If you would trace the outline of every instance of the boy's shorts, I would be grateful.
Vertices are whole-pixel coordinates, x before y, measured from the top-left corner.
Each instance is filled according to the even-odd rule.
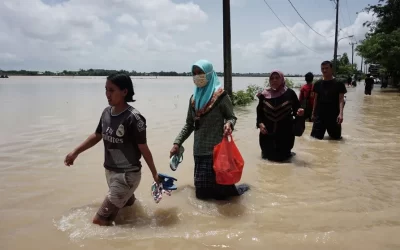
[[[102,205],[97,212],[100,216],[104,218],[108,218],[114,214],[117,213],[119,209],[123,208],[127,202],[132,196],[137,188],[140,182],[141,178],[141,172],[131,172],[119,173],[105,169],[107,183],[109,187],[109,192],[108,190],[107,196]]]

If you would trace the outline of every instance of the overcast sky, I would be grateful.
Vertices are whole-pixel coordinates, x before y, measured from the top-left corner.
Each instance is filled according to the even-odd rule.
[[[61,70],[66,69],[73,70],[95,68],[120,69],[143,71],[190,71],[191,64],[199,59],[209,59],[217,71],[223,71],[223,59],[222,0],[38,0],[0,0],[0,69]],[[273,14],[263,0],[231,0],[232,52],[233,72],[268,72],[276,68],[286,73],[298,73],[303,74],[308,71],[319,72],[321,60],[331,60],[333,56],[335,14],[334,3],[328,0],[291,0],[302,16],[321,36],[312,31],[300,18],[287,0],[266,0],[278,16],[301,42],[292,36]],[[379,0],[341,0],[339,25],[341,29],[339,38],[354,35],[353,41],[363,40],[367,29],[361,24],[372,19],[372,15],[360,11],[369,4],[374,4]],[[339,44],[338,55],[347,52],[351,56],[350,39],[342,39]],[[359,64],[361,59],[355,55],[355,62]]]

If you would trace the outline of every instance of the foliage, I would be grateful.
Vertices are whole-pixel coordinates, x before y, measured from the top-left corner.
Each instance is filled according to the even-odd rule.
[[[388,34],[394,31],[400,27],[400,15],[397,14],[400,13],[400,1],[396,0],[379,0],[378,4],[374,5],[369,5],[362,10],[369,13],[372,12],[376,18],[372,21],[368,21],[364,23],[364,26],[371,28],[368,35],[369,36],[380,33],[384,33]]]
[[[400,28],[388,34],[382,33],[378,33],[371,36],[362,42],[362,44],[357,47],[356,51],[365,58],[367,63],[378,63],[382,66],[389,71],[397,71],[400,67]]]
[[[190,72],[179,72],[171,71],[149,72],[138,72],[134,70],[130,71],[124,70],[97,69],[81,69],[77,71],[65,70],[58,72],[47,71],[41,72],[37,71],[17,70],[0,70],[0,74],[15,75],[26,75],[33,76],[37,75],[52,76],[107,76],[111,74],[119,72],[120,73],[125,73],[131,76],[190,76],[193,74]],[[232,73],[232,77],[268,77],[270,73]],[[225,73],[221,72],[216,72],[218,76],[223,77]],[[301,76],[300,75],[293,75],[287,75],[294,77]]]
[[[268,78],[265,82],[265,86],[261,86],[253,84],[254,85],[250,85],[245,89],[247,90],[240,90],[236,92],[233,92],[232,97],[232,99],[233,105],[238,106],[244,106],[248,105],[254,101],[256,99],[256,95],[261,92],[264,88],[269,86]],[[285,80],[287,87],[292,88],[293,88],[294,84],[293,80],[289,79],[290,78],[285,78]]]
[[[349,59],[347,53],[343,53],[343,54],[337,61],[336,76],[339,77],[337,76],[348,78],[346,77],[351,76],[357,72],[357,65],[355,64],[351,64]],[[330,62],[334,63],[334,59]]]
[[[370,28],[369,32],[366,36],[366,39],[361,42],[356,48],[357,53],[364,58],[366,63],[373,64],[378,64],[383,67],[382,71],[393,77],[393,83],[398,83],[400,72],[400,13],[400,0],[379,0],[378,4],[374,5],[368,5],[363,11],[371,12],[376,16],[375,20],[366,22],[363,24]]]
[[[232,99],[233,105],[238,106],[245,106],[251,103],[255,100],[256,94],[262,91],[263,89],[262,87],[254,84],[253,85],[249,85],[246,89],[247,90],[240,90],[236,92],[233,92]]]

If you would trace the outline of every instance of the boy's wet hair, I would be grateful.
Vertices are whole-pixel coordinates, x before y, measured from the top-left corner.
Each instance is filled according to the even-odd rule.
[[[333,66],[331,61],[324,61],[321,63],[321,67],[323,65],[329,65],[331,69]]]
[[[312,82],[314,77],[313,73],[309,72],[305,75],[305,78],[306,82]]]
[[[114,84],[121,90],[127,89],[127,94],[125,97],[125,102],[134,102],[133,97],[135,94],[132,81],[129,75],[122,73],[115,73],[110,75],[106,78]]]

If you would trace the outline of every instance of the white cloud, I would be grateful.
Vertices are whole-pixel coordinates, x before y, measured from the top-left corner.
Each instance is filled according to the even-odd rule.
[[[19,58],[14,54],[8,53],[0,53],[0,63],[11,63],[22,62],[23,60]]]
[[[220,18],[221,12],[215,10],[215,5],[197,0],[198,4],[174,0],[2,0],[0,4],[0,68],[25,68],[43,70],[54,70],[88,68],[100,68],[133,69],[142,71],[163,70],[187,70],[193,62],[200,58],[207,58],[214,63],[216,70],[223,70],[222,29],[221,25],[210,22]],[[243,23],[243,16],[232,15],[232,52],[233,72],[253,72],[266,71],[270,68],[280,68],[285,71],[297,72],[312,68],[322,59],[331,59],[333,54],[334,20],[315,20],[312,27],[327,38],[322,37],[311,30],[304,24],[300,22],[288,27],[293,34],[316,53],[307,49],[282,26],[276,26],[262,32],[256,31],[256,26],[238,27],[237,23]],[[339,37],[354,34],[356,40],[362,39],[367,29],[361,25],[372,17],[368,14],[360,13],[350,27],[343,27]],[[339,42],[339,54],[352,51],[346,38]],[[232,6],[239,6],[244,9],[252,7],[247,0],[232,0]],[[235,40],[235,35],[243,33],[240,44]],[[202,8],[213,10],[206,13]],[[209,15],[218,15],[209,18]]]
[[[120,24],[125,24],[133,27],[137,25],[138,25],[138,21],[135,18],[128,14],[123,14],[117,18],[117,22],[122,23]]]
[[[208,17],[199,6],[193,3],[175,3],[170,0],[76,0],[62,1],[46,0],[47,4],[40,0],[5,0],[0,3],[0,52],[4,56],[0,67],[7,66],[12,59],[9,55],[13,55],[21,61],[32,61],[37,60],[37,64],[28,67],[40,67],[41,62],[47,69],[51,69],[55,61],[60,60],[57,66],[62,68],[69,64],[71,68],[79,68],[85,65],[96,64],[107,61],[103,67],[110,67],[110,63],[119,63],[119,59],[112,55],[126,56],[122,52],[134,52],[144,55],[146,51],[153,53],[168,53],[180,50],[190,52],[195,50],[177,45],[171,36],[172,32],[183,32],[188,30],[192,25],[206,22]],[[103,60],[104,55],[109,55],[109,60]],[[125,24],[131,28],[127,31]],[[139,23],[143,24],[144,28],[140,27]]]
[[[260,34],[260,38],[258,42],[253,41],[246,44],[236,44],[233,46],[234,54],[238,57],[247,58],[251,58],[256,62],[267,65],[275,64],[280,67],[288,69],[291,73],[295,73],[299,69],[316,68],[315,65],[319,66],[320,60],[331,60],[333,56],[334,38],[335,25],[334,20],[321,20],[312,25],[312,28],[324,37],[317,34],[304,24],[299,22],[291,27],[288,27],[291,33],[284,27],[281,27],[265,31]],[[352,39],[358,41],[364,39],[368,28],[362,26],[364,22],[371,19],[371,14],[365,13],[359,13],[355,21],[351,26],[343,28],[339,33],[339,42],[338,55],[345,52],[351,55],[351,46],[349,46],[349,39],[340,39],[347,36],[354,35]],[[271,69],[277,66],[269,66]]]

